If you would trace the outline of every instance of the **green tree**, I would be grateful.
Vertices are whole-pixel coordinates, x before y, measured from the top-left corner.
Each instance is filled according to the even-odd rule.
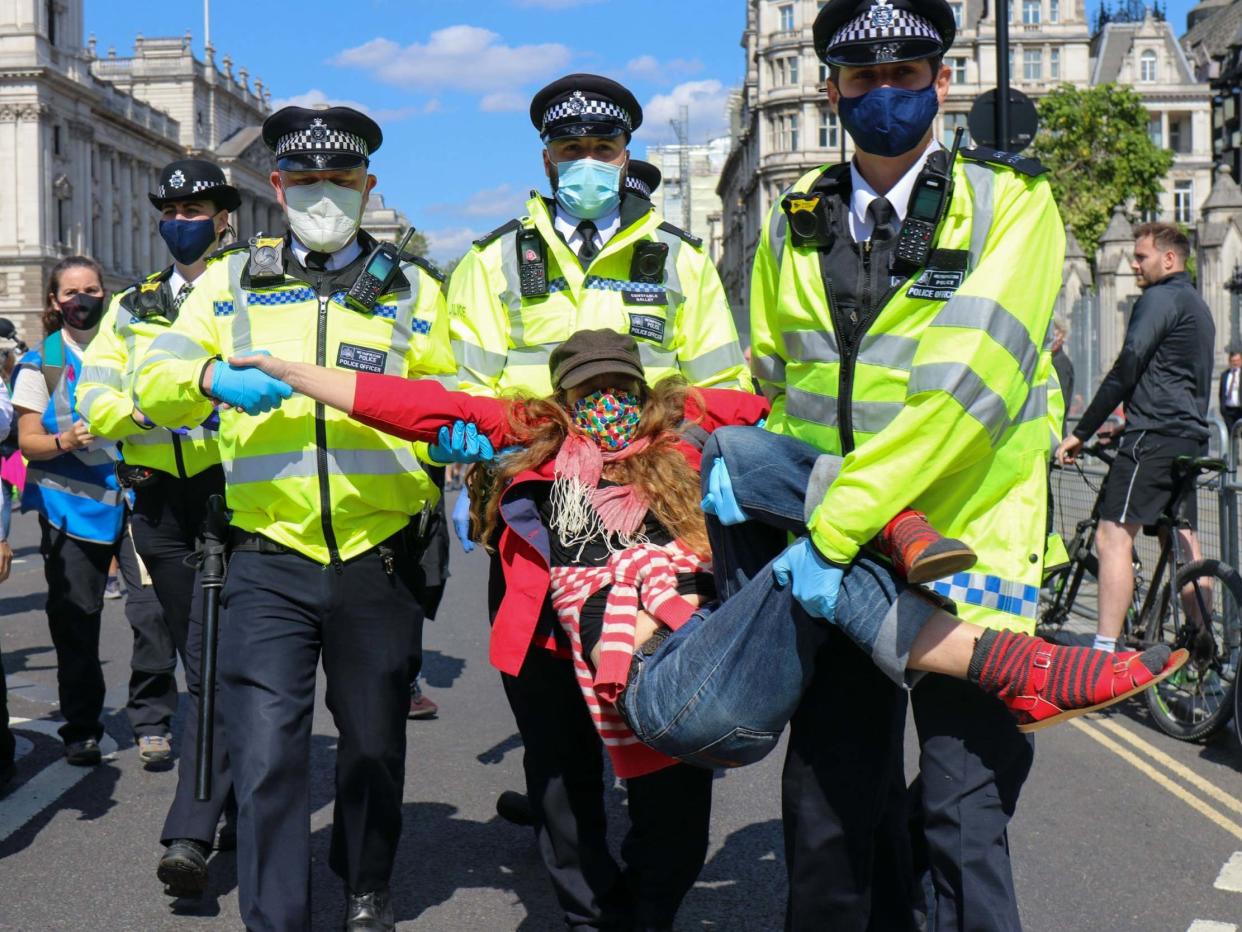
[[[1033,145],[1033,154],[1049,168],[1052,187],[1063,217],[1091,259],[1118,203],[1137,213],[1157,209],[1163,179],[1173,163],[1173,154],[1153,143],[1148,134],[1149,114],[1138,95],[1131,87],[1109,84],[1083,89],[1066,84],[1047,94],[1038,104],[1040,128]]]

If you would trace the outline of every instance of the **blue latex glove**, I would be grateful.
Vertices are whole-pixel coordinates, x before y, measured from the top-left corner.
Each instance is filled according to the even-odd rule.
[[[470,538],[470,501],[468,490],[463,488],[459,494],[451,514],[451,520],[456,534],[465,553],[471,553],[475,548],[475,544]]]
[[[832,563],[822,556],[809,539],[804,537],[793,544],[772,563],[773,573],[777,583],[782,587],[792,582],[792,594],[809,614],[831,621],[835,618],[835,610],[844,569]]]
[[[714,461],[708,477],[708,490],[700,505],[704,513],[716,516],[722,524],[728,526],[740,524],[749,520],[737,501],[723,457]]]
[[[239,409],[250,415],[257,415],[278,408],[283,400],[292,396],[292,390],[289,385],[268,375],[258,368],[239,368],[217,360],[213,370],[210,394],[215,399]]]
[[[428,455],[435,462],[440,464],[455,463],[473,463],[491,461],[494,456],[494,450],[489,438],[479,435],[476,424],[457,420],[451,430],[447,427],[440,427],[437,443],[428,447]]]

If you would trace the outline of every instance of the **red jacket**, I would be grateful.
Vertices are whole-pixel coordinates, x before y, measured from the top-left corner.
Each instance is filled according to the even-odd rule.
[[[551,483],[554,478],[552,462],[516,475],[502,493],[500,508],[503,525],[498,548],[504,574],[505,592],[491,631],[490,662],[501,671],[516,676],[535,637],[536,626],[548,594],[550,555],[548,533],[539,516],[531,483]],[[474,423],[498,450],[515,442],[509,430],[508,407],[511,402],[446,390],[438,382],[359,372],[357,376],[352,417],[379,430],[413,441],[435,442],[440,428],[461,420]],[[687,439],[679,447],[693,467],[699,468],[701,448],[693,439],[728,425],[752,425],[768,415],[768,403],[764,398],[735,390],[696,389],[704,403],[701,407],[690,394],[686,404]],[[538,640],[538,646],[552,647],[551,641]]]

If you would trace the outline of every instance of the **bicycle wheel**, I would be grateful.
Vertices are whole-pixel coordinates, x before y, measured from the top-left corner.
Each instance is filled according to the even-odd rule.
[[[1180,630],[1174,630],[1168,590],[1162,593],[1161,607],[1149,621],[1145,637],[1149,643],[1164,643],[1173,648],[1187,647],[1192,658],[1181,670],[1145,693],[1147,705],[1157,726],[1172,737],[1187,741],[1204,739],[1222,729],[1233,715],[1239,660],[1239,640],[1242,629],[1242,577],[1229,565],[1210,559],[1188,563],[1176,574],[1174,591],[1179,593],[1187,586],[1193,587],[1195,599],[1210,613],[1211,639],[1207,638],[1198,626],[1188,624],[1183,610]]]

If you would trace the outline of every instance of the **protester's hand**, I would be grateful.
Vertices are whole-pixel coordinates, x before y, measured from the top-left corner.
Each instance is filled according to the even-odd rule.
[[[439,429],[437,442],[429,447],[427,452],[430,459],[439,464],[488,462],[494,458],[494,450],[491,441],[484,435],[480,435],[475,424],[457,420],[451,429],[446,426]]]
[[[835,618],[835,610],[844,569],[832,563],[822,556],[809,539],[804,537],[793,544],[773,562],[772,567],[776,582],[781,586],[792,584],[792,594],[809,614],[831,621]]]
[[[471,553],[476,547],[470,536],[470,501],[468,489],[463,488],[458,496],[452,512],[451,519],[457,537],[465,553]]]
[[[722,525],[728,526],[740,524],[749,520],[737,501],[726,465],[723,458],[717,458],[713,463],[708,476],[707,491],[701,503],[702,510],[707,514],[716,516]]]
[[[271,357],[257,354],[243,358],[248,361],[245,367],[216,363],[212,368],[210,393],[213,398],[242,410],[249,415],[261,414],[279,407],[283,400],[292,396],[292,388],[283,381],[270,375],[257,365],[251,366],[249,362]]]
[[[1083,441],[1076,436],[1070,435],[1060,443],[1055,452],[1055,456],[1056,462],[1060,465],[1065,465],[1074,462],[1077,458],[1083,446]]]
[[[279,357],[272,356],[264,349],[247,355],[230,357],[229,365],[236,368],[248,368],[257,369],[278,380],[287,381],[289,370],[289,362]]]
[[[10,575],[13,553],[10,545],[7,540],[0,540],[0,583],[4,582]]]
[[[58,434],[60,450],[67,452],[82,449],[89,445],[95,438],[85,421],[77,420],[69,430],[63,431]]]

